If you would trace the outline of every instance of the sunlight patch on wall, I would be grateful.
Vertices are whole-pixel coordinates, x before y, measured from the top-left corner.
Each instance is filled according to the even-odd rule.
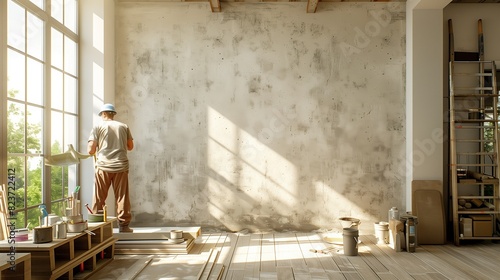
[[[92,31],[93,39],[93,47],[101,53],[103,54],[104,52],[104,22],[102,18],[95,14],[93,14],[93,23],[92,21],[93,27],[93,33]]]
[[[227,218],[227,212],[236,212],[240,215],[251,215],[250,219],[260,216],[268,216],[275,212],[287,215],[292,207],[296,207],[298,200],[296,169],[293,164],[279,154],[269,148],[249,133],[239,128],[236,124],[214,109],[209,106],[207,114],[208,122],[207,165],[213,171],[208,183],[210,193],[215,195],[211,197],[211,214],[220,219]],[[266,210],[262,205],[271,205]]]
[[[94,61],[93,66],[93,92],[94,96],[98,97],[103,100],[104,98],[104,82],[103,78],[104,76],[104,72],[103,68],[96,63]]]

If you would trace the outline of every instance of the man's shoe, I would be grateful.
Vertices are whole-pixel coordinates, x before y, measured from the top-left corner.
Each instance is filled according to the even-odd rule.
[[[129,226],[122,226],[119,228],[119,232],[122,233],[131,233],[133,232],[133,228],[132,230]]]

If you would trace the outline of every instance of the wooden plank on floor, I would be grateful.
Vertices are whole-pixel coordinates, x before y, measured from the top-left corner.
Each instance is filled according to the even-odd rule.
[[[217,248],[215,248],[211,250],[211,254],[209,254],[209,257],[206,264],[204,265],[203,270],[200,277],[198,279],[204,280],[208,280],[218,259],[220,252],[221,251]]]
[[[274,236],[272,233],[262,234],[261,251],[261,266],[260,264],[261,277],[266,277],[266,273],[271,273],[271,275],[276,273],[276,266],[275,243]]]
[[[412,275],[413,279],[418,280],[447,280],[449,279],[441,274],[441,273],[436,272],[434,273],[415,274]]]
[[[238,239],[238,235],[234,233],[227,233],[226,236],[224,243],[221,244],[222,248],[221,247],[221,252],[219,258],[219,260],[222,262],[218,262],[218,265],[222,265],[224,268],[222,279],[231,279],[232,271],[229,270],[230,266],[231,266],[234,253]],[[216,268],[214,271],[216,271],[217,267]]]
[[[244,271],[245,269],[245,263],[247,258],[250,241],[250,235],[246,234],[237,234],[238,238],[236,244],[233,246],[235,246],[231,262],[231,264],[227,269],[232,272],[236,271],[236,270],[240,271]]]
[[[360,253],[360,255],[363,260],[374,272],[378,274],[381,273],[386,273],[389,271],[386,266],[383,265],[377,258],[374,254],[373,250],[375,245],[371,240],[367,239],[362,239],[362,236],[360,236],[360,240],[362,244],[363,248],[363,249]],[[378,246],[388,246],[382,244]]]
[[[152,258],[147,258],[149,259],[138,260],[131,266],[118,277],[117,279],[130,280],[132,280],[136,278],[140,273],[142,271],[149,265],[152,260]]]
[[[213,234],[203,234],[198,237],[195,239],[195,243],[190,251],[190,254],[199,254],[203,252],[202,250],[204,246],[208,243],[208,246],[212,243],[214,239],[218,240],[220,233],[215,233]],[[208,247],[208,251],[210,250],[210,246],[209,246]],[[207,251],[206,248],[205,251]]]
[[[412,280],[413,278],[409,273],[405,271],[405,268],[399,265],[393,261],[392,257],[397,257],[398,254],[401,254],[405,252],[397,252],[388,246],[376,244],[376,239],[361,234],[360,239],[369,248],[370,252],[380,263],[382,265],[387,268],[387,271],[394,275],[397,279],[406,280]],[[381,269],[377,269],[380,274],[384,273]]]
[[[380,272],[376,274],[378,275],[377,276],[382,280],[399,280],[396,276],[389,272]]]
[[[244,278],[248,280],[258,280],[260,276],[261,246],[262,234],[251,234],[250,239],[249,248],[247,253],[247,257],[245,265],[245,269]]]
[[[227,235],[227,233],[221,233],[221,234],[218,239],[213,248],[216,248],[221,251],[219,252],[219,256],[216,263],[215,263],[211,274],[210,275],[209,279],[218,279],[223,276],[225,271],[226,271],[225,262],[224,258],[227,256],[221,254],[224,249],[225,255],[231,249],[227,247],[231,245],[229,239]]]
[[[297,275],[303,275],[305,278],[310,273],[302,252],[300,246],[296,233],[292,233],[294,234],[290,234],[290,242],[289,246],[290,248],[290,252],[289,257],[291,260],[292,265],[294,274]]]
[[[288,266],[278,266],[276,267],[277,275],[277,279],[280,280],[290,280],[294,279],[294,277],[292,267]]]
[[[490,275],[492,274],[496,274],[500,275],[500,267],[497,263],[490,261],[495,259],[495,257],[481,250],[472,250],[466,246],[440,246],[439,248],[448,253],[454,256],[462,261],[467,263],[471,265],[477,269],[482,271]],[[473,246],[477,248],[481,248],[483,246]]]
[[[331,244],[324,242],[319,234],[315,233],[313,234],[309,234],[308,238],[313,249],[320,250],[329,251],[329,254],[317,254],[317,258],[318,258],[329,279],[345,279],[341,272],[341,271],[337,264],[332,257],[332,254],[336,254],[338,250],[342,249],[342,246]]]
[[[378,278],[377,273],[372,270],[369,265],[365,262],[363,258],[358,255],[359,256],[351,256],[347,257],[349,260],[353,265],[358,273],[362,278],[363,279],[376,279]],[[364,254],[363,252],[358,254],[360,254],[360,255]]]
[[[398,279],[413,279],[412,274],[432,273],[437,271],[436,270],[415,256],[417,253],[409,253],[405,251],[397,252],[389,246],[381,245],[376,245],[377,241],[374,235],[364,235],[359,238],[366,243],[364,244],[373,244],[368,246],[372,252],[382,264],[388,268]],[[383,256],[378,252],[384,252]],[[418,249],[419,252],[421,249]]]
[[[397,252],[388,246],[377,246],[390,257],[392,263],[404,269],[404,271],[410,275],[410,276],[414,274],[430,273],[437,272],[434,268],[427,263],[416,257],[422,249],[417,247],[415,253],[410,253],[405,251]],[[376,243],[376,238],[371,235],[364,236],[372,241],[370,242]],[[388,265],[385,262],[384,265]]]
[[[345,279],[350,280],[363,280],[363,278],[359,275],[357,271],[344,271],[342,273],[345,278]]]
[[[279,234],[279,233],[274,235],[276,255],[276,266],[279,267],[292,267],[292,264],[290,256],[293,252],[293,246],[290,245],[295,236],[291,234]]]
[[[484,271],[476,267],[463,258],[459,258],[457,254],[451,254],[444,249],[446,247],[438,246],[433,246],[427,245],[429,246],[420,246],[426,251],[431,253],[435,256],[439,257],[445,261],[446,265],[440,266],[439,269],[441,270],[448,269],[452,268],[452,269],[460,271],[467,275],[468,278],[473,279],[475,278],[480,279],[487,279],[488,277],[487,271]],[[437,270],[439,268],[434,268]]]
[[[311,244],[309,237],[310,233],[297,233],[296,235],[300,249],[312,279],[329,279],[318,257],[318,254],[324,254],[322,253],[316,253],[311,250],[315,250]]]
[[[411,254],[418,258],[432,267],[438,272],[442,274],[451,279],[480,279],[466,271],[465,271],[463,266],[457,263],[459,262],[450,261],[446,258],[450,256],[445,253],[439,251],[433,250],[434,246],[427,246],[424,248],[421,246],[418,247],[418,253]],[[419,274],[418,272],[414,274]]]

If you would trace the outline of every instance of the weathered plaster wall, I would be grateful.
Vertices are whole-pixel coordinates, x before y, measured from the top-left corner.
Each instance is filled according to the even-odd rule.
[[[322,3],[315,14],[305,14],[305,3],[224,3],[223,13],[211,13],[207,3],[119,3],[116,12],[116,105],[119,112],[116,118],[129,123],[137,146],[129,155],[131,162],[130,179],[134,226],[169,225],[198,225],[203,227],[233,230],[249,229],[255,231],[278,230],[303,230],[340,228],[339,217],[353,216],[362,219],[362,230],[373,231],[373,222],[386,219],[388,209],[394,205],[404,209],[405,193],[405,103],[404,75],[405,63],[405,5],[400,3]]]

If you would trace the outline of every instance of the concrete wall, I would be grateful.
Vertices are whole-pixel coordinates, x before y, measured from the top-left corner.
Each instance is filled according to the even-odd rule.
[[[305,3],[242,3],[224,4],[223,13],[211,13],[206,3],[119,3],[116,10],[116,93],[117,119],[130,124],[137,148],[129,154],[131,162],[130,178],[134,226],[169,225],[197,225],[207,228],[238,230],[246,228],[255,231],[294,229],[340,228],[339,217],[352,216],[362,219],[362,230],[373,231],[373,222],[386,219],[390,206],[405,207],[405,5],[400,3],[322,3],[315,14],[305,14]]]

